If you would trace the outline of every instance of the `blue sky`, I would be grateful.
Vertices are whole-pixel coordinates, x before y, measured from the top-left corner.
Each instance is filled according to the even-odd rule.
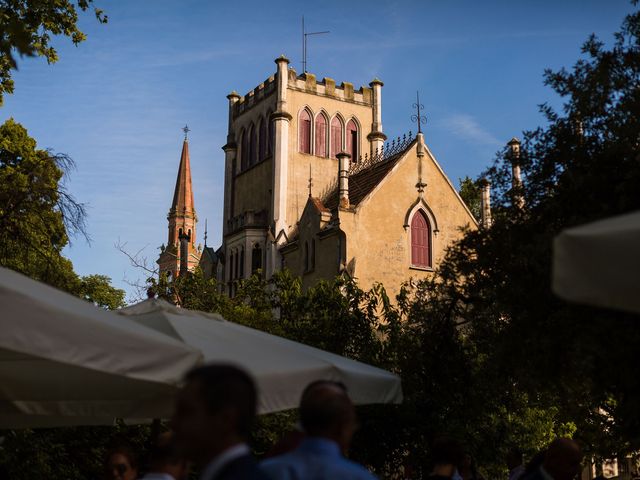
[[[300,73],[301,51],[301,15],[305,16],[308,31],[331,30],[331,34],[309,39],[309,72],[364,86],[377,76],[383,80],[383,126],[390,137],[415,129],[410,120],[417,89],[428,116],[425,139],[454,184],[465,175],[475,177],[491,162],[497,150],[513,136],[544,123],[537,106],[545,101],[560,106],[559,99],[541,82],[544,68],[571,67],[579,57],[581,44],[592,32],[609,43],[631,5],[627,0],[500,1],[476,0],[332,2],[270,1],[219,2],[199,0],[95,1],[109,15],[109,24],[100,26],[90,13],[81,16],[81,25],[89,39],[76,48],[65,38],[56,42],[61,61],[51,66],[41,59],[23,59],[15,75],[16,93],[6,97],[0,112],[0,122],[12,116],[26,127],[41,147],[69,154],[77,164],[67,186],[77,199],[88,205],[90,244],[77,237],[66,251],[79,274],[101,273],[111,277],[115,285],[133,292],[126,282],[145,277],[113,246],[126,241],[128,251],[140,251],[153,263],[167,234],[166,215],[171,202],[180,155],[183,125],[188,122],[196,208],[200,220],[197,240],[202,242],[205,217],[209,226],[209,245],[220,245],[223,189],[223,151],[226,136],[227,94],[234,89],[243,95],[276,71],[273,60],[283,52]]]

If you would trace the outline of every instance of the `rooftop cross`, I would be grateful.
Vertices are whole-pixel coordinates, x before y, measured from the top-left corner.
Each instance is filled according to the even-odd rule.
[[[424,107],[421,103],[420,105],[419,96],[419,92],[416,92],[417,101],[413,104],[413,108],[417,109],[417,114],[411,115],[411,120],[417,122],[418,129],[418,133],[422,133],[421,126],[423,122],[426,124],[427,120],[426,116],[420,114],[422,109],[423,111]]]
[[[181,129],[183,130],[185,137],[185,141],[187,140],[188,134],[188,133],[190,130],[188,127],[188,125],[184,125],[186,126]]]

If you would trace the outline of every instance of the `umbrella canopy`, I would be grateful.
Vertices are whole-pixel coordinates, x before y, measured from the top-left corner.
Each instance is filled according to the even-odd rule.
[[[118,313],[185,343],[202,351],[206,362],[223,362],[236,364],[251,373],[257,382],[259,391],[259,409],[261,413],[273,412],[297,407],[303,390],[312,381],[322,379],[341,381],[347,386],[351,399],[357,404],[364,404],[402,402],[401,379],[396,375],[378,368],[318,349],[225,320],[219,315],[187,310],[176,307],[162,300],[150,299],[130,307],[120,309]]]
[[[553,289],[556,294],[567,300],[592,305],[640,313],[640,211],[629,214],[614,217],[565,230],[554,239],[553,266]]]
[[[173,409],[173,398],[183,373],[202,361],[201,354],[183,343],[148,329],[108,311],[96,307],[90,303],[4,268],[0,268],[0,396],[0,428],[41,427],[81,425],[112,424],[115,417],[144,419],[169,416]]]

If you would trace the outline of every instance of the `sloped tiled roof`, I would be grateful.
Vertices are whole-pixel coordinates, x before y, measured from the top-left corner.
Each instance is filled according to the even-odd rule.
[[[349,176],[349,202],[351,206],[357,206],[368,194],[372,192],[375,188],[386,176],[402,157],[404,153],[414,144],[410,143],[403,151],[397,153],[392,156],[359,171]],[[337,209],[339,200],[338,185],[328,193],[324,204],[328,209],[333,210]]]

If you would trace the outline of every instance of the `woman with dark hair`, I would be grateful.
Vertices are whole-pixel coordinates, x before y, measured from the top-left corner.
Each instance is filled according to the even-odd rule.
[[[105,480],[135,480],[138,476],[138,462],[134,451],[128,444],[119,444],[109,449],[105,457]]]

